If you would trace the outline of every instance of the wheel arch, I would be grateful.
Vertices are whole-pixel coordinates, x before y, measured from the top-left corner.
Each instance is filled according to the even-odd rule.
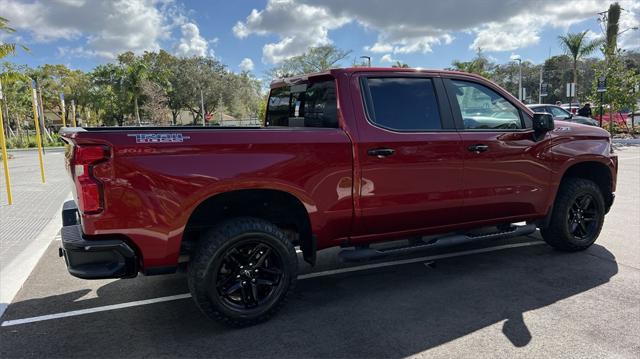
[[[597,184],[600,189],[605,200],[606,209],[607,213],[613,202],[613,175],[609,167],[605,164],[601,162],[592,160],[588,160],[571,164],[571,165],[566,168],[559,183],[561,185],[566,178],[581,178],[593,181]]]
[[[581,178],[590,180],[597,184],[600,189],[605,200],[605,214],[609,211],[614,199],[613,188],[613,183],[614,177],[608,165],[600,161],[592,159],[587,159],[580,161],[574,161],[568,164],[554,182],[556,183],[556,190],[553,196],[553,200],[546,216],[542,219],[537,221],[538,227],[542,228],[548,225],[552,215],[558,193],[564,181],[568,178]]]
[[[299,245],[303,253],[304,259],[311,264],[315,264],[316,241],[312,231],[311,220],[306,203],[297,196],[286,190],[269,188],[242,188],[215,193],[205,198],[196,205],[188,217],[183,234],[180,248],[181,254],[188,254],[195,246],[200,237],[201,232],[227,219],[238,217],[252,217],[264,219],[275,224],[285,232],[294,245]]]

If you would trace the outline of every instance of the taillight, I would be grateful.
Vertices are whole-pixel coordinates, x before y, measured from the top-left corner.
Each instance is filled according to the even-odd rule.
[[[80,145],[75,147],[74,159],[73,157],[75,182],[76,186],[79,210],[83,213],[92,214],[101,212],[103,208],[103,192],[102,185],[97,179],[93,177],[93,167],[97,164],[107,159],[109,154],[108,149],[104,146],[96,145],[84,146]]]

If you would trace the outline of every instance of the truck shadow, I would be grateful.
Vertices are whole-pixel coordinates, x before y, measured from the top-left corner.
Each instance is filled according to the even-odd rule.
[[[189,299],[76,317],[9,327],[19,334],[9,336],[5,328],[1,331],[2,357],[16,356],[11,348],[28,348],[28,354],[50,356],[97,356],[266,357],[404,357],[421,352],[502,322],[502,333],[514,347],[526,346],[534,335],[527,326],[524,313],[545,307],[588,291],[608,282],[619,270],[614,256],[603,247],[595,245],[584,253],[559,253],[546,246],[526,247],[484,254],[451,258],[439,261],[434,268],[418,263],[302,280],[285,308],[269,322],[243,329],[229,329],[205,319]],[[70,303],[85,294],[81,290],[60,296],[29,300],[11,305],[36,307],[53,301]],[[98,288],[98,298],[112,297],[132,288],[130,282],[120,279]],[[175,286],[173,294],[185,293],[184,276],[166,279]],[[38,332],[48,332],[48,345],[32,345]]]

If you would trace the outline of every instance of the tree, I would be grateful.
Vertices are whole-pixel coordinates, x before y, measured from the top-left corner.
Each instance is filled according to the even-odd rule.
[[[16,65],[9,62],[3,62],[0,66],[0,82],[2,83],[3,95],[3,106],[4,116],[9,128],[15,129],[19,134],[24,125],[29,125],[29,119],[32,114],[31,99],[31,80],[24,74],[29,70],[27,66],[23,65]]]
[[[451,70],[454,70],[478,74],[489,79],[491,71],[495,68],[495,64],[494,64],[483,54],[481,49],[477,48],[476,57],[470,61],[466,62],[455,60],[452,63],[452,68],[448,68]]]
[[[409,65],[405,63],[400,62],[402,61],[397,60],[392,66],[392,68],[409,68]]]
[[[150,122],[157,125],[166,125],[166,120],[169,110],[167,106],[168,101],[168,97],[164,88],[157,83],[148,79],[144,79],[141,84],[142,94],[145,100],[144,103],[141,107],[146,113]]]
[[[124,82],[127,90],[130,93],[133,100],[134,110],[134,115],[139,126],[141,122],[139,111],[139,99],[142,94],[142,83],[147,76],[147,65],[142,59],[138,58],[131,52],[126,52],[118,56],[118,59],[121,65],[124,66],[125,72]]]
[[[565,35],[559,35],[559,40],[561,48],[564,50],[565,54],[571,57],[573,61],[573,81],[577,87],[578,77],[577,65],[579,60],[595,51],[601,43],[601,40],[590,40],[584,39],[588,31],[584,31],[579,33],[568,33]]]
[[[126,114],[130,113],[131,107],[130,106],[131,102],[129,93],[126,91],[124,82],[125,72],[122,67],[112,63],[103,65],[99,65],[90,74],[92,85],[90,92],[91,103],[95,106],[96,115],[100,117],[104,125],[112,125],[117,124],[121,127],[124,123]]]
[[[19,45],[15,43],[7,43],[0,41],[0,59],[10,55],[14,54],[17,46],[21,47],[24,51],[28,51],[28,48],[22,45]],[[0,16],[0,33],[10,34],[15,32],[15,30],[9,26],[9,21],[5,18]]]
[[[43,108],[53,114],[59,117],[62,115],[62,111],[60,97],[61,92],[65,95],[65,100],[69,103],[73,100],[77,107],[86,107],[89,103],[89,96],[90,80],[88,75],[79,70],[72,70],[61,64],[55,65],[46,64],[37,68],[28,71],[27,75],[37,81],[42,92],[43,104]],[[70,111],[65,112],[65,120],[69,119]]]
[[[295,56],[285,60],[278,66],[271,69],[267,73],[273,78],[284,78],[307,73],[320,72],[334,68],[352,52],[343,50],[331,45],[326,46],[314,47],[309,48],[306,52],[301,55]]]
[[[493,65],[492,70],[486,76],[517,97],[519,89],[519,81],[520,69],[522,73],[522,87],[526,89],[527,99],[522,99],[525,101],[529,100],[537,102],[539,91],[539,75],[541,65],[535,65],[528,61],[524,61],[520,64],[512,61],[501,65]]]
[[[596,94],[598,79],[601,76],[605,76],[607,83],[607,90],[603,95],[604,103],[600,102],[600,96],[593,96],[593,102],[597,107],[608,104],[609,112],[612,118],[615,114],[624,109],[631,109],[639,99],[639,93],[633,92],[634,86],[640,83],[640,74],[636,69],[625,66],[625,62],[621,55],[622,50],[618,50],[611,54],[610,58],[607,62],[605,68],[601,67],[596,70],[592,85],[592,94]]]

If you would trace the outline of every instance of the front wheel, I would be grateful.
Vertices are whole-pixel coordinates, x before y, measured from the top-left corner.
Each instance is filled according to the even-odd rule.
[[[284,303],[288,294],[294,287],[297,275],[297,257],[294,247],[278,227],[264,220],[249,217],[235,219],[221,223],[208,232],[204,234],[189,265],[188,281],[190,290],[197,305],[204,314],[211,318],[232,326],[244,326],[256,324],[266,320],[274,314]]]
[[[560,188],[555,202],[551,219],[548,227],[541,230],[542,237],[548,244],[557,249],[565,251],[577,251],[586,249],[595,242],[603,226],[605,209],[605,202],[599,187],[593,181],[576,178],[569,178],[564,180]]]

